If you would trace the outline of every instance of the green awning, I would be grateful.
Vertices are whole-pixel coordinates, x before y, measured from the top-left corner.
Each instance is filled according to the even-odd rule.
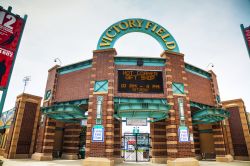
[[[192,115],[193,124],[206,124],[218,122],[224,120],[224,119],[229,117],[230,115],[231,114],[227,111],[223,109],[219,108],[205,108],[203,109],[202,109],[196,112]]]
[[[153,122],[168,118],[168,113],[170,109],[170,107],[165,100],[159,99],[134,99],[136,98],[126,99],[122,98],[120,99],[115,99],[115,115],[113,115],[117,118],[124,118],[122,117],[129,118],[151,118]]]
[[[48,107],[44,107],[41,109],[43,114],[44,114],[53,119],[65,122],[76,122],[76,123],[80,122],[80,120],[88,118],[85,115],[86,110],[82,109],[81,109],[79,105],[77,105],[67,104],[69,103],[65,104],[53,105]]]

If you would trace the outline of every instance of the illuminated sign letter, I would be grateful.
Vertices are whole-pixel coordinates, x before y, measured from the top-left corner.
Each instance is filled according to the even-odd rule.
[[[179,52],[179,49],[177,44],[175,40],[172,36],[165,28],[158,24],[152,21],[144,19],[132,18],[133,19],[128,19],[122,20],[112,25],[105,30],[100,38],[98,42],[97,49],[98,50],[113,48],[115,43],[119,38],[128,33],[135,32],[139,32],[147,34],[157,40],[164,50],[170,50],[174,52]]]

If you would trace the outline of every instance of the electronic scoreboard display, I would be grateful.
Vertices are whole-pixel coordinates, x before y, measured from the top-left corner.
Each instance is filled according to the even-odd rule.
[[[149,71],[131,70],[118,70],[118,93],[163,93],[163,82],[162,71]]]

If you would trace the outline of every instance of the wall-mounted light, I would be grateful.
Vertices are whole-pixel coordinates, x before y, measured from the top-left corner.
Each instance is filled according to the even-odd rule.
[[[97,96],[97,103],[96,118],[96,124],[102,124],[102,108],[103,96]]]
[[[54,61],[55,63],[59,62],[60,67],[62,65],[62,61],[58,58],[55,58]]]
[[[209,63],[207,66],[207,70],[211,70],[214,66],[214,64],[213,63]]]
[[[180,121],[180,125],[185,125],[185,120],[184,109],[184,105],[183,98],[178,98],[178,103],[179,113]]]

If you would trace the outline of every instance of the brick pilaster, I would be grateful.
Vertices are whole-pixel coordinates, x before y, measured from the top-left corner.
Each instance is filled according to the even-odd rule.
[[[150,124],[150,128],[151,142],[152,150],[151,148],[152,154],[152,158],[166,158],[167,156],[166,138],[166,121],[164,120],[162,120],[157,122],[151,123]]]
[[[178,105],[178,98],[182,98],[184,104],[185,124],[188,128],[190,134],[193,134],[192,121],[191,117],[190,102],[188,88],[187,77],[185,69],[184,56],[183,54],[170,52],[171,51],[166,51],[160,56],[166,58],[166,65],[165,69],[166,73],[167,98],[169,105],[171,105],[171,109],[169,115],[169,119],[167,119],[166,133],[167,143],[167,154],[168,158],[173,158],[194,157],[195,155],[194,143],[193,141],[182,143],[178,142],[178,128],[180,124],[179,110]],[[183,83],[184,85],[184,94],[174,94],[172,90],[172,82]]]
[[[201,154],[200,145],[200,139],[198,125],[193,125],[193,133],[194,143],[195,151],[195,155],[198,156]]]
[[[45,120],[44,125],[40,126],[38,135],[37,140],[36,148],[36,152],[41,153],[47,153],[52,155],[54,142],[54,138],[56,125],[56,121],[49,118],[46,118],[46,122]]]
[[[115,158],[119,158],[121,157],[121,153],[122,139],[122,122],[116,119],[114,121],[114,128],[115,126],[114,133],[114,156]]]
[[[225,122],[225,128],[224,132],[226,133],[229,152],[236,160],[250,160],[250,143],[249,122],[247,115],[246,109],[244,103],[242,99],[237,99],[233,100],[225,101],[222,102],[223,108],[227,109],[230,113],[230,117]]]
[[[216,76],[214,72],[210,70],[209,72],[211,75],[211,88],[213,96],[213,99],[214,105],[219,106],[219,103],[217,103],[217,94],[219,97],[220,93],[219,95],[219,90],[217,82],[217,80]]]
[[[66,123],[65,125],[63,147],[63,153],[62,158],[69,159],[78,159],[79,148],[79,144],[80,138],[81,128],[80,124],[76,123]]]
[[[111,159],[114,155],[114,116],[113,118],[114,110],[114,100],[113,102],[114,94],[114,57],[116,53],[115,49],[108,49],[106,50],[98,50],[94,52],[91,71],[89,99],[88,110],[87,132],[86,135],[86,157],[105,157]],[[103,96],[102,109],[102,124],[105,130],[104,138],[104,142],[91,142],[92,129],[96,122],[97,97],[98,96]],[[102,80],[108,80],[108,92],[94,92],[95,81],[99,81]]]
[[[221,124],[221,122],[219,122],[213,125],[212,126],[213,134],[214,142],[215,152],[216,156],[222,156],[226,155],[226,152],[225,145],[223,132]]]

